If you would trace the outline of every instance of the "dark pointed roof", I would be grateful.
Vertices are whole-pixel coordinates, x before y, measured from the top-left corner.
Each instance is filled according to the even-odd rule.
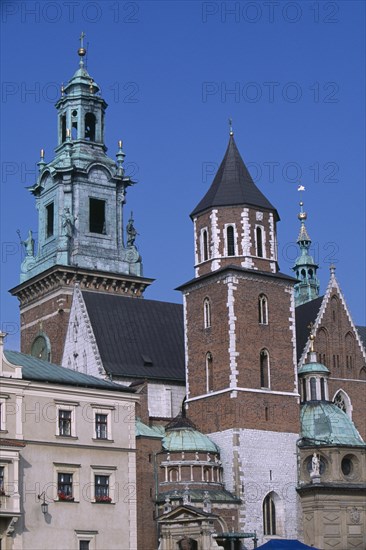
[[[197,214],[213,207],[225,206],[246,205],[252,206],[274,211],[276,220],[280,220],[278,214],[275,208],[255,185],[251,176],[242,159],[235,142],[233,135],[230,135],[229,143],[223,160],[208,191],[196,207],[191,214],[192,218]]]

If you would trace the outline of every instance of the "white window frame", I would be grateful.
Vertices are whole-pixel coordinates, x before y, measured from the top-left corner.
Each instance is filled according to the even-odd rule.
[[[56,410],[56,436],[64,438],[77,438],[76,431],[76,408],[80,403],[74,403],[57,401],[55,402]],[[60,434],[59,423],[59,410],[71,411],[71,436]]]
[[[53,462],[54,470],[54,489],[53,500],[60,502],[64,502],[58,498],[58,474],[61,473],[68,474],[72,474],[72,494],[74,499],[73,502],[80,502],[80,473],[79,475],[81,464],[59,463]]]
[[[104,405],[94,404],[90,404],[93,412],[93,434],[92,439],[95,441],[107,442],[108,441],[113,441],[112,435],[112,412],[116,408],[113,406],[107,407]],[[96,437],[96,414],[103,414],[107,416],[107,439],[101,439]]]
[[[261,293],[258,297],[258,302],[260,315],[259,324],[264,325],[268,325],[268,300],[267,296],[263,293]],[[265,311],[265,316],[263,314]],[[264,322],[264,317],[265,317],[265,321]]]
[[[209,232],[207,227],[203,227],[200,231],[200,263],[206,262],[210,259],[210,255],[209,236]],[[207,259],[205,259],[204,250],[205,249],[204,244],[204,232],[206,232],[207,236]]]
[[[102,476],[109,476],[109,495],[111,498],[111,504],[116,503],[119,497],[118,492],[118,486],[116,483],[116,476],[117,466],[107,466],[91,465],[91,487],[90,502],[98,504],[95,497],[95,476],[99,475]]]
[[[224,225],[224,248],[225,252],[224,256],[229,258],[237,256],[238,252],[237,251],[237,232],[235,223],[229,223]],[[228,251],[228,244],[227,233],[228,227],[232,227],[233,231],[234,249],[234,254],[229,256]]]
[[[6,402],[9,397],[10,396],[5,395],[1,395],[0,398],[0,431],[2,432],[6,432],[7,430],[7,426],[6,422],[7,412]]]
[[[80,550],[80,542],[83,541],[90,541],[89,550],[96,550],[97,548],[96,542],[96,538],[98,534],[98,531],[91,531],[75,530],[76,542],[75,550]]]
[[[264,226],[260,224],[255,224],[254,232],[255,248],[255,253],[256,257],[264,259],[267,259],[266,252],[266,234]],[[257,228],[261,228],[262,240],[262,249],[263,255],[261,256],[258,255],[258,251],[257,232]]]
[[[203,302],[204,318],[204,328],[206,329],[211,328],[211,302],[209,298],[205,297]]]

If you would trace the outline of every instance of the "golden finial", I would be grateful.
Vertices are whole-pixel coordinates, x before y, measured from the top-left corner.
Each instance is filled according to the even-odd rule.
[[[86,54],[86,50],[84,47],[84,40],[85,36],[86,36],[84,32],[81,32],[80,39],[79,37],[80,43],[80,47],[78,50],[78,54],[81,58],[85,56]],[[81,61],[82,63],[82,60]]]
[[[92,95],[93,92],[93,80],[91,77],[90,81],[89,90]]]
[[[61,87],[61,97],[65,96],[64,95],[64,85],[62,82]]]
[[[71,133],[69,128],[67,128],[66,131],[66,138],[70,138],[71,137]]]
[[[301,209],[299,214],[298,215],[298,219],[302,221],[306,220],[307,219],[307,215],[306,212],[303,211],[303,208],[304,204],[302,198],[302,194],[301,197],[299,204]],[[305,188],[304,186],[300,184],[297,190],[302,193],[304,190],[305,192]]]
[[[119,149],[122,149],[123,143],[121,139],[120,141],[119,139],[118,144]]]
[[[232,119],[231,116],[228,120],[229,126],[229,135],[231,136],[235,135],[234,134],[232,126]]]
[[[40,152],[40,157],[43,161],[45,154],[45,153],[44,149],[41,149]]]

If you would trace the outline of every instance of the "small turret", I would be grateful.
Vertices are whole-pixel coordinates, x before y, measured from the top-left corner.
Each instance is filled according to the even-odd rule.
[[[303,201],[301,200],[299,204],[300,206],[300,212],[297,216],[301,223],[299,235],[297,240],[300,250],[300,254],[296,260],[293,269],[299,282],[294,286],[295,294],[295,301],[296,307],[300,305],[315,299],[319,296],[319,280],[317,276],[317,272],[318,266],[309,252],[310,247],[312,242],[305,226],[305,221],[307,218],[307,214],[303,209]],[[298,189],[303,190],[302,186]]]

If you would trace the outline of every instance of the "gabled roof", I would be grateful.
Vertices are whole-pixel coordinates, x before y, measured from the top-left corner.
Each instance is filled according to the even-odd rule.
[[[60,366],[16,351],[4,350],[5,357],[12,364],[22,367],[22,379],[42,382],[83,387],[87,387],[101,389],[126,392],[130,393],[135,391],[125,386],[118,384],[66,368]]]
[[[167,380],[183,383],[185,378],[184,354],[183,315],[182,305],[178,304],[92,292],[83,291],[82,295],[85,303],[96,341],[103,366],[107,373],[118,377]]]
[[[315,321],[322,303],[324,296],[319,297],[295,308],[296,328],[297,359],[298,362],[302,355],[304,349],[309,337],[310,333],[309,327],[310,323],[315,323]]]
[[[191,219],[199,213],[214,207],[225,206],[247,205],[274,211],[276,220],[280,219],[274,207],[256,186],[237,148],[233,135],[230,135],[229,143],[224,157],[209,189],[203,198],[196,207],[191,214]]]

